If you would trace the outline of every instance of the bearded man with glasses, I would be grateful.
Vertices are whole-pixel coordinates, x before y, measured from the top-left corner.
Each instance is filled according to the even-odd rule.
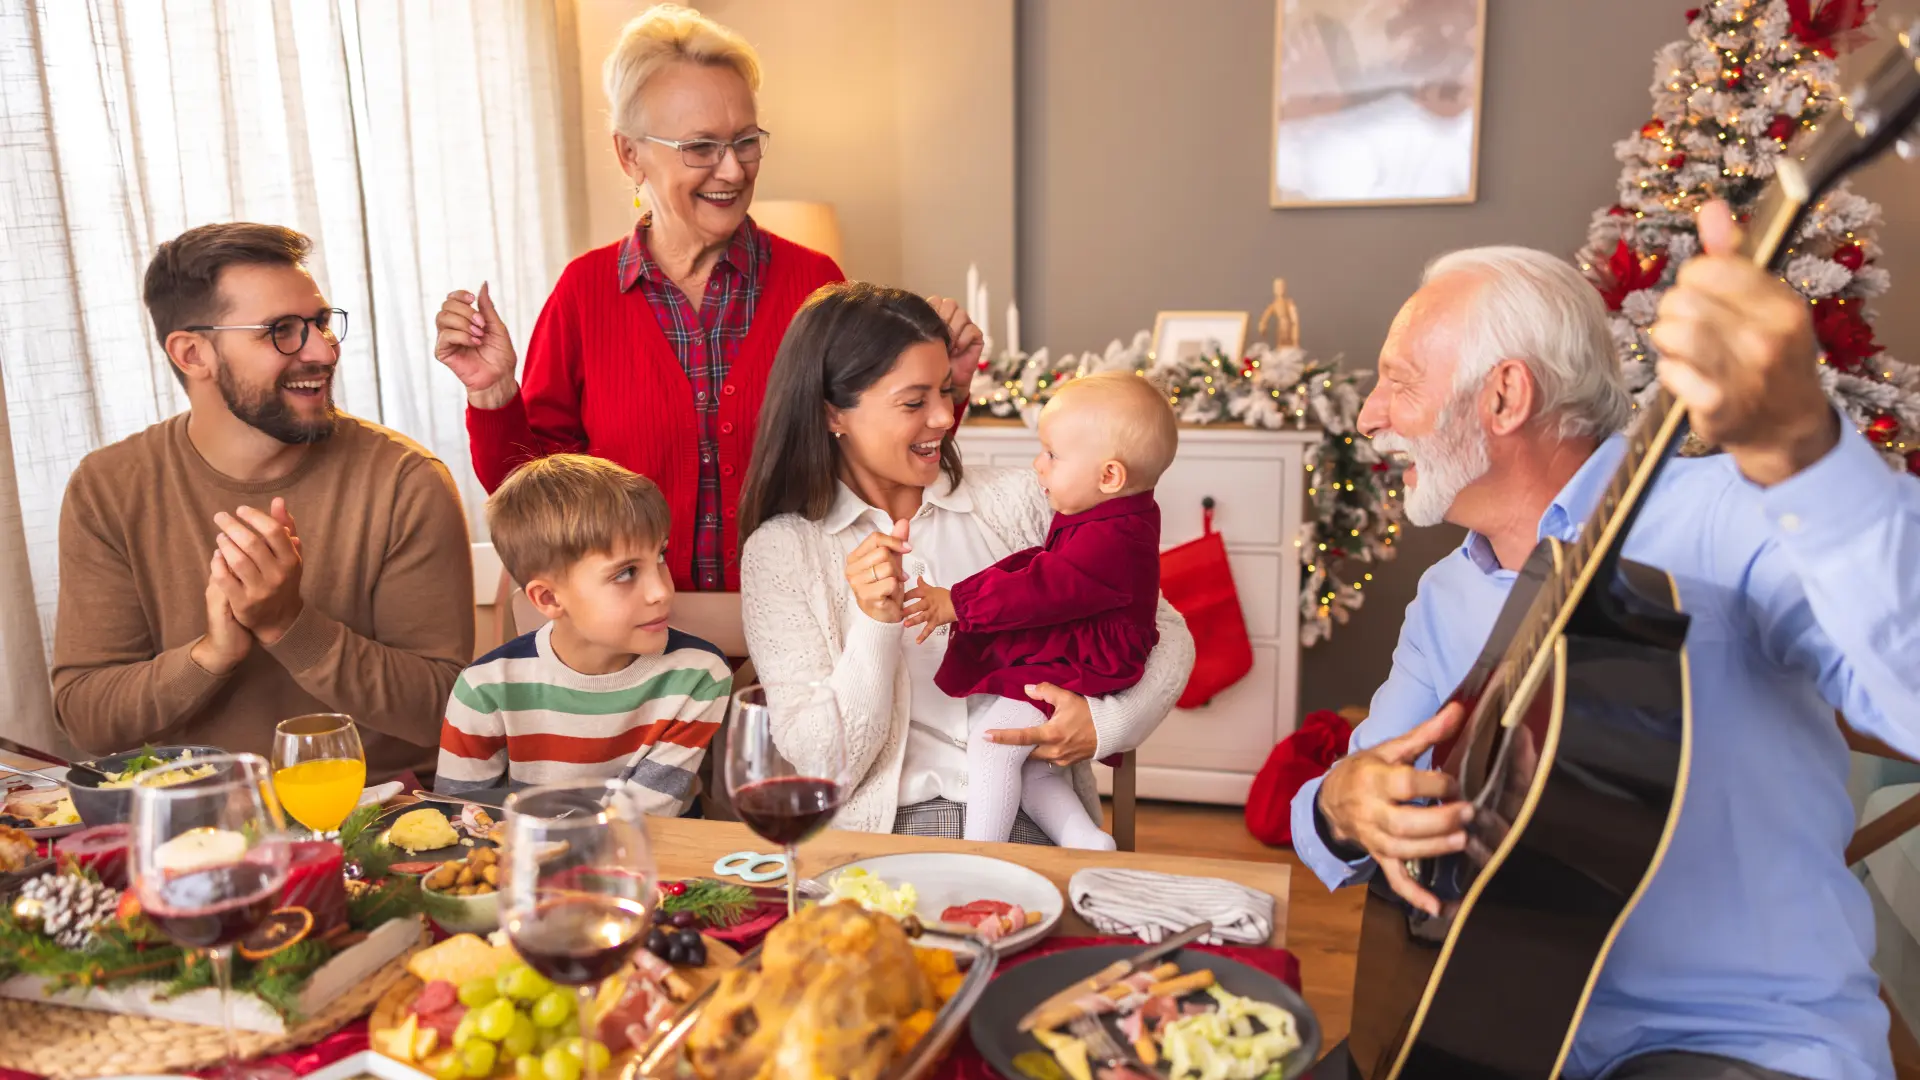
[[[349,314],[330,305],[304,265],[312,244],[304,235],[279,226],[233,223],[201,226],[161,245],[147,269],[143,293],[158,339],[188,399],[189,410],[85,457],[69,482],[59,531],[60,581],[53,675],[57,721],[78,746],[100,755],[157,743],[215,745],[231,751],[269,752],[276,722],[309,712],[348,713],[360,728],[370,782],[429,769],[436,758],[442,708],[473,647],[471,556],[465,521],[452,479],[442,462],[399,434],[337,411],[332,390]]]

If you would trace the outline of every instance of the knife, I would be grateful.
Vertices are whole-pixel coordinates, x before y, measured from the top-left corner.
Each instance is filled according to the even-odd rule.
[[[0,749],[52,765],[65,767],[71,771],[76,771],[92,773],[99,778],[97,782],[104,782],[110,779],[103,771],[89,764],[69,762],[51,753],[34,749],[4,737],[0,737]]]
[[[1075,1002],[1087,995],[1096,993],[1152,965],[1157,961],[1210,933],[1213,928],[1210,922],[1202,921],[1128,959],[1119,960],[1093,975],[1053,995],[1022,1017],[1016,1029],[1024,1033],[1038,1027],[1052,1027],[1069,1018],[1079,1010]]]

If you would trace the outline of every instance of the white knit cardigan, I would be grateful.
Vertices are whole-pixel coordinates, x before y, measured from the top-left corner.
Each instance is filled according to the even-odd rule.
[[[747,540],[742,558],[741,582],[744,628],[757,676],[766,683],[821,681],[834,688],[856,787],[832,822],[839,829],[890,833],[896,814],[911,700],[910,676],[902,663],[901,625],[878,623],[858,608],[844,574],[845,559],[866,535],[858,528],[836,535],[797,514],[784,514],[764,522]],[[1191,672],[1195,645],[1181,616],[1162,598],[1158,613],[1159,642],[1150,655],[1141,681],[1124,692],[1088,700],[1098,739],[1095,759],[1134,748],[1146,740],[1174,706]],[[1028,469],[973,467],[966,470],[961,483],[995,560],[1044,542],[1053,515],[1035,475]],[[1073,785],[1095,820],[1101,820],[1098,792],[1089,762],[1070,768]]]

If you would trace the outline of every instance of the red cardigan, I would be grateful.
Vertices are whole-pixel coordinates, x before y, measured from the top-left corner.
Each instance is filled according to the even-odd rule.
[[[586,253],[568,264],[544,307],[529,341],[519,395],[500,410],[466,410],[474,470],[489,493],[519,464],[552,453],[587,453],[610,460],[654,480],[666,497],[673,520],[667,551],[676,588],[692,589],[693,528],[698,478],[698,432],[691,385],[640,289],[618,291],[618,242]],[[738,590],[737,506],[771,366],[787,327],[800,305],[820,286],[845,279],[833,259],[772,234],[766,277],[750,328],[723,384],[718,442],[721,475],[726,589]]]

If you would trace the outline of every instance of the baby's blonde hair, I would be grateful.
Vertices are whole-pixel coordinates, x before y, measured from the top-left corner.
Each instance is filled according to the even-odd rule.
[[[1109,441],[1108,455],[1126,465],[1128,481],[1127,495],[1153,488],[1174,459],[1178,444],[1177,421],[1168,399],[1146,378],[1124,371],[1106,371],[1083,376],[1060,383],[1044,410],[1050,412],[1067,408],[1092,410],[1105,424]]]
[[[757,52],[741,35],[695,11],[677,4],[660,3],[625,24],[618,42],[603,64],[603,82],[609,105],[610,130],[635,139],[647,134],[639,128],[639,105],[644,86],[669,63],[685,62],[728,67],[738,73],[755,94],[761,86],[762,72]]]

